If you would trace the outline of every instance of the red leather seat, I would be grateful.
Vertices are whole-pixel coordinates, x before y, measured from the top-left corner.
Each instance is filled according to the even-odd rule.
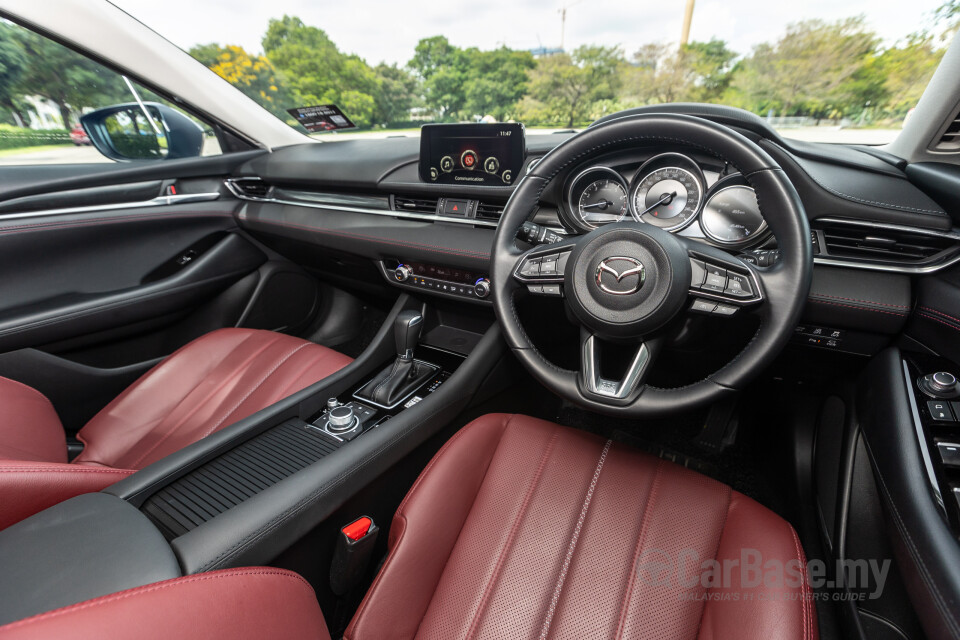
[[[616,638],[777,640],[817,638],[813,604],[803,575],[804,555],[793,527],[767,509],[722,484],[678,466],[588,434],[524,416],[487,415],[457,432],[426,468],[397,511],[389,532],[389,556],[344,636],[348,640],[391,638]],[[761,561],[764,571],[781,568],[783,575],[754,585],[756,574],[743,575],[732,562],[743,560],[743,553],[752,562]],[[702,568],[716,565],[732,564],[728,574],[712,580]]]
[[[105,638],[125,638],[143,640],[203,639],[258,640],[273,638],[288,640],[329,640],[329,635],[313,590],[303,578],[289,571],[264,567],[253,567],[218,571],[169,580],[119,592],[34,616],[0,627],[0,637],[4,640],[101,640]]]
[[[815,640],[818,634],[812,602],[803,574],[804,554],[793,528],[766,508],[723,485],[678,466],[585,433],[523,416],[487,415],[471,423],[452,438],[425,469],[397,511],[389,532],[389,556],[343,637],[348,640],[423,638],[495,638]],[[314,595],[289,572],[261,567],[212,572],[149,585],[84,602],[0,627],[0,640],[121,637],[142,640],[168,638],[231,640],[262,637],[328,639]],[[763,563],[764,579],[742,575],[732,560]],[[786,571],[778,577],[770,574],[776,566]],[[719,562],[718,572],[702,571]]]
[[[89,421],[77,435],[86,444],[82,453],[68,464],[64,431],[50,402],[34,388],[0,377],[0,529],[59,502],[82,493],[97,491],[166,456],[328,376],[350,363],[351,358],[317,344],[274,332],[244,329],[221,329],[192,341],[149,371]]]

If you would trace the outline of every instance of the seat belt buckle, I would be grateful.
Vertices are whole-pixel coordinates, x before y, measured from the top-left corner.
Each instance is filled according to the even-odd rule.
[[[369,516],[363,516],[341,528],[331,564],[330,575],[330,582],[331,590],[338,596],[342,596],[360,583],[369,566],[369,562],[380,530]]]

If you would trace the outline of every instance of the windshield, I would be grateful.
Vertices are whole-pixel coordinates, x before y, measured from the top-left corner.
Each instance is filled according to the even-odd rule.
[[[840,0],[815,0],[787,4],[756,0],[690,0],[665,3],[561,0],[555,5],[524,1],[475,3],[369,0],[363,3],[315,3],[298,0],[233,0],[226,9],[221,2],[114,0],[115,4],[171,40],[288,124],[304,131],[287,109],[335,103],[357,128],[348,132],[315,135],[358,136],[418,135],[419,126],[428,122],[522,121],[530,133],[582,128],[598,117],[627,108],[669,102],[708,102],[744,108],[766,119],[782,135],[803,140],[860,144],[887,144],[897,135],[920,97],[952,38],[960,0]]]

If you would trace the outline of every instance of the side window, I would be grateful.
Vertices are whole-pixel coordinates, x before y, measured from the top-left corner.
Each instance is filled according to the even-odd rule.
[[[175,107],[155,93],[73,50],[14,23],[0,19],[0,165],[99,163],[133,161],[150,161],[221,154],[221,149],[211,127]]]

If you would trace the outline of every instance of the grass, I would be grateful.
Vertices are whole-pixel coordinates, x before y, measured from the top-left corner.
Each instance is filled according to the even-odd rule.
[[[5,157],[10,156],[27,154],[60,149],[71,146],[70,144],[62,144],[60,145],[46,145],[22,147],[0,150],[0,157]]]

